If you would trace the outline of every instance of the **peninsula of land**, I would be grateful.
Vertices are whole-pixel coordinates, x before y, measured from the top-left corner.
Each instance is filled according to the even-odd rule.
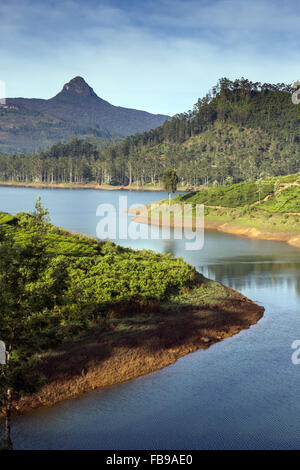
[[[189,208],[190,213],[183,214],[186,207],[194,207],[198,204],[204,204],[204,230],[217,230],[236,235],[259,239],[285,242],[300,249],[300,178],[298,174],[270,178],[264,181],[252,182],[245,182],[236,184],[206,188],[173,198],[171,206],[165,200],[143,208],[131,209],[130,213],[135,215],[135,222],[181,228],[185,227],[197,230],[195,215]]]
[[[21,353],[27,333],[31,342],[34,337],[34,325],[27,331],[27,326],[31,321],[40,329],[46,327],[41,344],[41,332],[37,336],[38,349],[33,358],[37,363],[33,372],[42,378],[42,385],[34,394],[26,394],[13,401],[13,413],[21,413],[43,406],[49,406],[64,400],[77,397],[86,392],[126,381],[160,369],[173,363],[181,357],[198,349],[204,349],[253,325],[263,316],[264,309],[236,291],[217,282],[207,279],[182,259],[166,254],[158,254],[148,250],[133,250],[57,228],[49,223],[42,222],[35,216],[21,213],[15,216],[5,213],[0,213],[1,234],[12,256],[25,248],[29,270],[33,267],[28,253],[37,247],[37,233],[43,232],[43,245],[45,261],[37,266],[41,271],[39,277],[31,282],[23,296],[31,296],[34,292],[35,303],[29,303],[37,310],[28,309],[28,319],[22,310],[19,314],[24,322],[24,328],[19,324],[15,335],[22,333],[15,354]],[[16,260],[13,276],[20,263],[20,276],[27,275],[21,261]],[[10,316],[3,318],[2,327],[5,336],[5,321],[10,322]],[[45,315],[41,312],[42,304],[47,300],[47,309]],[[58,301],[51,293],[54,287]],[[11,299],[15,293],[13,289],[9,294]],[[53,312],[49,311],[53,301]],[[45,294],[40,296],[41,288]]]

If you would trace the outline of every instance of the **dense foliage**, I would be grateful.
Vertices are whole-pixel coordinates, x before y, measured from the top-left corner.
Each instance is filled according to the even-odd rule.
[[[81,235],[69,233],[50,224],[45,224],[46,229],[44,237],[48,255],[60,259],[65,258],[68,266],[67,288],[63,315],[70,316],[77,321],[85,321],[91,318],[101,317],[117,304],[144,301],[160,302],[177,292],[183,287],[193,282],[195,275],[195,270],[181,259],[177,259],[167,254],[161,255],[148,250],[138,251],[120,247],[109,241],[100,241]],[[27,228],[32,222],[32,216],[25,214],[19,214],[15,217],[1,213],[0,218],[0,225],[15,243],[20,246],[25,246],[31,236],[30,232]]]
[[[172,169],[166,169],[163,174],[162,179],[163,186],[166,192],[168,193],[169,197],[169,202],[170,204],[170,199],[171,193],[175,193],[177,189],[178,181],[178,177],[176,171]]]
[[[60,311],[66,286],[67,272],[67,266],[64,258],[58,256],[54,257],[47,255],[44,235],[46,231],[47,211],[43,209],[41,204],[38,200],[35,215],[25,220],[12,219],[5,215],[1,217],[0,235],[0,339],[4,342],[5,350],[5,363],[0,365],[0,407],[5,410],[5,435],[7,448],[12,449],[12,444],[10,428],[12,405],[14,399],[24,393],[33,393],[41,382],[34,370],[38,352],[44,348],[48,348],[52,345],[56,344],[62,331]],[[21,243],[14,240],[14,233],[17,221],[23,229],[26,225],[26,238]]]

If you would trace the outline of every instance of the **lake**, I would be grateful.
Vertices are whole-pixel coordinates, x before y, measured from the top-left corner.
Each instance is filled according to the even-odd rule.
[[[73,400],[63,402],[52,407],[37,410],[13,419],[13,440],[17,449],[300,449],[300,409],[299,398],[300,366],[292,363],[292,343],[300,338],[300,250],[283,243],[249,239],[213,231],[206,231],[203,250],[186,252],[184,240],[115,240],[122,245],[140,249],[148,248],[182,257],[206,276],[230,286],[265,307],[265,314],[258,324],[209,348],[186,356],[167,368],[129,382],[95,391]],[[49,208],[52,222],[67,229],[94,236],[99,219],[96,215],[97,206],[104,203],[118,206],[119,196],[128,196],[128,204],[146,204],[167,197],[163,192],[110,191],[0,187],[0,210],[15,213],[19,211],[33,211],[35,197],[41,195],[43,204]]]

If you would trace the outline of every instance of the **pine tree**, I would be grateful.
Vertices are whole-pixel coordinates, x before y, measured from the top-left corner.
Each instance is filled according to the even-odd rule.
[[[162,180],[165,191],[168,193],[169,199],[169,205],[170,207],[171,197],[171,193],[175,193],[177,189],[178,181],[178,177],[175,170],[171,169],[168,169],[164,172]]]

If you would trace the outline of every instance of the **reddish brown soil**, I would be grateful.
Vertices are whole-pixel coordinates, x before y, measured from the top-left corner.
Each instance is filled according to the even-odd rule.
[[[157,370],[167,366],[173,363],[183,356],[199,349],[205,349],[215,343],[232,336],[256,323],[263,316],[264,308],[257,305],[232,289],[226,287],[226,297],[223,302],[213,305],[181,309],[176,311],[160,312],[154,312],[145,317],[145,323],[137,322],[136,327],[133,320],[132,327],[125,332],[108,323],[106,328],[96,331],[75,343],[71,343],[43,360],[41,370],[46,378],[46,383],[36,395],[21,398],[15,405],[15,413],[22,413],[38,407],[52,405],[63,400],[74,398],[94,389],[120,383]]]

